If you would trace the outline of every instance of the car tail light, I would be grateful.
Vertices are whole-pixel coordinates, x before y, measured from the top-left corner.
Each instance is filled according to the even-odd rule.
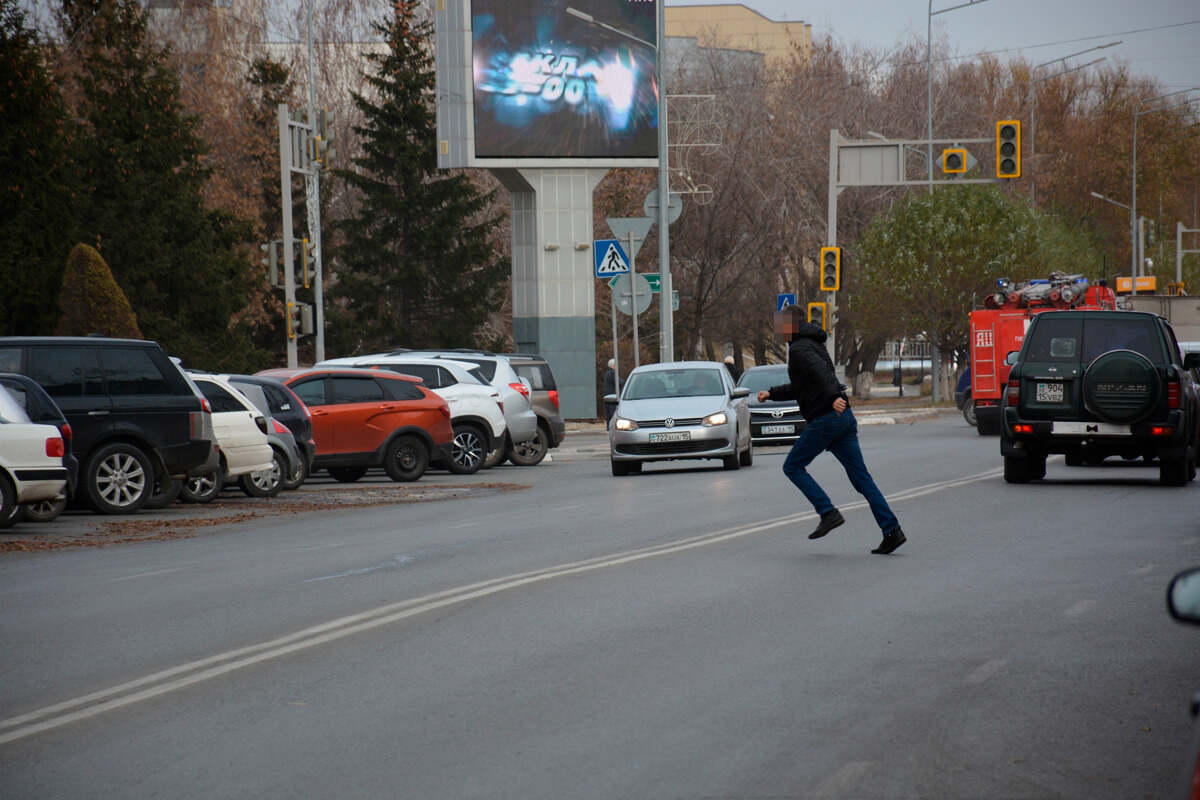
[[[1020,383],[1019,379],[1012,379],[1008,382],[1006,396],[1006,402],[1009,407],[1014,407],[1019,405],[1019,395]]]
[[[1162,437],[1169,437],[1174,433],[1173,428],[1169,426],[1152,426],[1150,430],[1151,436]]]
[[[509,383],[510,388],[521,393],[526,399],[530,399],[530,391],[522,382]]]
[[[994,407],[999,404],[993,400],[978,400],[973,403],[977,408],[982,407]]]
[[[68,441],[73,441],[73,430],[69,423],[64,423],[61,428],[60,431],[64,439]]]
[[[444,403],[438,407],[439,412],[441,412],[447,419],[451,419],[451,412],[448,406]]]
[[[278,420],[273,417],[271,420],[274,431],[278,434],[287,434],[291,433],[290,429]]]
[[[212,408],[209,402],[206,398],[201,398],[201,406],[203,411],[207,413],[212,413]]]
[[[201,437],[201,432],[203,429],[203,420],[201,415],[205,412],[190,412],[189,417],[189,438],[193,439],[197,439]]]
[[[1167,404],[1169,409],[1178,409],[1180,406],[1180,383],[1177,381],[1169,381],[1167,384]]]
[[[45,442],[45,454],[49,457],[62,457],[65,452],[64,443],[61,437],[48,437]]]
[[[1012,427],[1015,434],[1033,434],[1033,426],[1030,424],[1016,424]]]
[[[549,390],[549,398],[553,404],[556,409],[560,408],[559,394],[557,390]]]
[[[260,415],[256,415],[254,418],[254,421],[259,430],[264,434],[268,434],[268,428],[266,418]]]

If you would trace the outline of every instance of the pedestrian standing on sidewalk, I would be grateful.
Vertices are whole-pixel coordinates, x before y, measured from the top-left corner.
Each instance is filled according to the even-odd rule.
[[[602,384],[602,396],[614,395],[619,394],[620,382],[617,375],[615,367],[615,359],[609,359],[607,363],[607,369],[603,375]],[[605,408],[606,424],[610,422],[617,405],[615,402],[604,401]]]
[[[897,519],[865,466],[858,440],[856,419],[850,409],[844,386],[840,384],[825,345],[827,334],[820,327],[806,321],[798,306],[791,306],[775,314],[775,327],[788,343],[788,382],[757,393],[757,400],[795,400],[808,424],[783,463],[783,472],[804,495],[821,517],[817,527],[808,537],[817,540],[845,522],[844,518],[806,468],[823,451],[830,451],[843,466],[852,485],[866,499],[883,536],[881,544],[870,552],[877,554],[889,554],[905,543],[906,538]]]

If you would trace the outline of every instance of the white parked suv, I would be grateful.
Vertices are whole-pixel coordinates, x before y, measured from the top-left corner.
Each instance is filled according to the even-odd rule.
[[[277,467],[286,475],[286,465],[275,463],[279,457],[269,444],[266,419],[249,400],[223,378],[206,373],[188,372],[189,376],[212,407],[212,421],[216,442],[220,452],[220,466],[216,472],[191,478],[185,484],[180,496],[192,502],[209,502],[219,495],[226,480]]]
[[[443,465],[456,474],[472,474],[482,467],[489,452],[502,446],[507,432],[507,424],[499,391],[487,383],[476,364],[453,360],[402,355],[363,356],[327,360],[315,365],[321,367],[342,366],[365,367],[388,370],[421,378],[427,388],[445,400],[449,408],[454,436],[449,463]]]
[[[16,505],[54,500],[64,494],[68,479],[68,471],[63,465],[64,444],[57,426],[32,423],[20,404],[4,387],[0,386],[0,527],[6,527],[17,519]]]

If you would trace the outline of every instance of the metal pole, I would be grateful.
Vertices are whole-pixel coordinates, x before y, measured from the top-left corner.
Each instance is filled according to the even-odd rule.
[[[830,146],[827,211],[827,246],[837,246],[838,160],[838,147],[840,136],[838,129],[830,129]],[[826,344],[830,358],[836,366],[835,335],[835,307],[836,293],[830,292],[826,296],[829,332]],[[817,266],[819,281],[823,266],[819,262]]]
[[[1138,274],[1137,212],[1137,130],[1139,113],[1135,104],[1133,124],[1132,167],[1132,183],[1130,213],[1131,235],[1131,275],[1134,282],[1133,293],[1136,294],[1136,278]]]
[[[612,347],[615,377],[614,384],[617,395],[620,396],[620,387],[621,383],[619,363],[619,348],[617,314],[615,295],[616,291],[615,287],[610,287],[610,304],[612,320],[612,328],[613,334],[612,339],[613,343]]]
[[[322,247],[320,207],[320,167],[314,167],[306,178],[306,201],[310,240],[313,244],[313,255],[314,267],[313,286],[315,341],[315,359],[319,362],[325,359],[325,338],[324,333]],[[316,94],[313,33],[313,0],[306,0],[309,101],[309,124],[316,125]]]
[[[1175,281],[1177,285],[1182,283],[1182,239],[1184,227],[1182,221],[1177,221],[1176,232],[1176,276]]]
[[[659,161],[658,184],[659,206],[658,210],[659,266],[661,277],[660,290],[668,300],[660,305],[660,361],[664,363],[674,362],[673,313],[673,286],[670,267],[669,246],[669,216],[670,194],[667,108],[665,85],[665,0],[657,1],[656,78],[658,93],[658,140],[657,145]]]
[[[928,142],[927,147],[927,171],[929,191],[933,191],[932,126],[932,69],[931,65],[932,11],[933,0],[929,0],[927,20],[927,135]]]
[[[1138,217],[1138,276],[1145,276],[1145,217]],[[1134,292],[1136,295],[1137,288],[1135,283]]]
[[[638,289],[636,267],[636,257],[634,249],[634,238],[631,231],[628,238],[629,246],[630,268],[629,278],[630,282],[633,342],[635,370],[640,364],[640,355],[638,313]]]
[[[287,359],[287,367],[292,368],[298,367],[296,339],[293,331],[292,310],[295,306],[295,294],[291,184],[291,166],[293,161],[289,111],[287,104],[278,104],[278,117],[280,141],[281,187],[281,197],[283,217],[283,240],[285,283],[285,327]]]

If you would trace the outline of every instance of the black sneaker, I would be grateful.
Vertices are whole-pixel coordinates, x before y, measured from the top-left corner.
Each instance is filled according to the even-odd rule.
[[[809,534],[809,539],[817,539],[823,537],[832,530],[845,522],[844,517],[836,509],[821,516],[818,526],[813,532]]]
[[[898,528],[884,536],[879,546],[870,552],[874,554],[889,554],[893,552],[907,541],[902,529]]]

